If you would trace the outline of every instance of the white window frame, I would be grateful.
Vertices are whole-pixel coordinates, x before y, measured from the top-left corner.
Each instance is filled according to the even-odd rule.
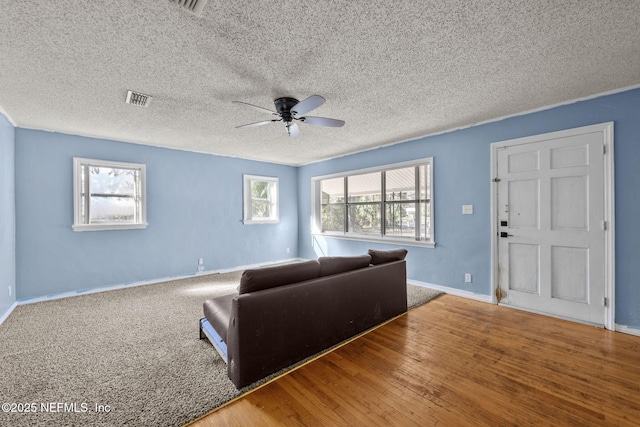
[[[435,246],[434,198],[433,173],[433,157],[429,157],[411,161],[384,165],[376,167],[348,171],[334,174],[312,177],[312,236],[318,236],[363,241],[368,241],[434,248]],[[322,218],[321,181],[334,178],[344,178],[362,174],[384,172],[403,168],[420,166],[429,164],[427,182],[428,203],[430,204],[429,231],[429,240],[418,240],[414,238],[384,235],[384,224],[381,224],[381,236],[360,234],[347,231],[343,232],[327,231],[322,231]],[[384,187],[381,190],[381,201],[382,207],[384,210]],[[345,193],[345,204],[348,197]]]
[[[146,218],[146,165],[144,164],[109,161],[74,157],[73,160],[73,183],[74,205],[74,222],[72,226],[73,231],[79,232],[84,231],[121,230],[130,229],[142,229],[148,226]],[[139,204],[140,214],[139,222],[134,223],[116,223],[118,222],[94,224],[88,223],[89,219],[82,214],[82,175],[84,166],[102,167],[120,169],[133,169],[139,171],[139,194],[135,202]],[[85,183],[90,182],[85,178]]]
[[[253,175],[243,174],[243,204],[244,208],[243,221],[244,224],[268,224],[279,223],[279,177],[273,177]],[[268,201],[270,205],[270,212],[273,214],[268,218],[252,218],[252,204],[253,202],[251,190],[251,183],[255,181],[269,183]]]

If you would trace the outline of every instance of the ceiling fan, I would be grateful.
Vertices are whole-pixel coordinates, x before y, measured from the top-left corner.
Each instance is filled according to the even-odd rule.
[[[341,120],[321,117],[307,116],[303,116],[307,113],[317,108],[327,101],[322,97],[317,95],[313,95],[299,102],[296,98],[285,97],[277,98],[274,101],[276,111],[239,101],[233,101],[233,103],[250,107],[278,117],[272,119],[244,125],[238,126],[236,128],[254,127],[276,122],[283,122],[285,126],[287,133],[290,137],[296,137],[301,133],[295,121],[318,126],[341,127],[346,123]]]

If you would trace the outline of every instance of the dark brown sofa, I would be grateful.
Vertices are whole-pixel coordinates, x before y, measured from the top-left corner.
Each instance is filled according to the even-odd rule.
[[[407,308],[405,249],[390,251],[369,251],[369,254],[353,257],[323,257],[316,261],[308,261],[292,264],[248,270],[243,273],[238,293],[204,301],[204,317],[200,324],[203,339],[203,324],[210,324],[226,347],[228,376],[238,389],[343,341],[389,319],[406,312]]]

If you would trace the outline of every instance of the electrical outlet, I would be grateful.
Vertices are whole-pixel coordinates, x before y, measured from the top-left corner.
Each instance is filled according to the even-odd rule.
[[[465,282],[467,283],[471,283],[472,281],[472,275],[469,273],[465,273]]]
[[[204,271],[204,262],[203,258],[199,258],[198,263],[198,271],[200,272]]]
[[[473,214],[473,205],[463,205],[462,208],[462,214],[469,215]]]
[[[8,288],[8,292],[9,296],[12,296],[12,288],[9,284]]]
[[[286,253],[289,254],[290,252],[290,248],[286,248]]]

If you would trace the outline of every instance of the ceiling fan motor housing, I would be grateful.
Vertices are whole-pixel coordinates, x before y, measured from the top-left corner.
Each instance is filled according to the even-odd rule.
[[[278,98],[274,100],[276,110],[281,116],[284,122],[289,122],[293,121],[293,116],[290,109],[300,102],[294,98],[285,97],[281,97],[283,98]]]
[[[326,100],[322,97],[318,95],[312,95],[302,101],[289,97],[281,97],[274,100],[276,112],[269,109],[239,101],[233,101],[233,103],[250,107],[271,115],[272,119],[244,125],[236,127],[240,128],[260,126],[276,122],[282,122],[285,126],[287,133],[290,137],[296,137],[301,133],[295,121],[300,121],[311,125],[318,126],[340,127],[344,125],[345,121],[323,117],[306,116],[304,115],[324,104]],[[278,119],[274,119],[273,116],[278,116]]]

